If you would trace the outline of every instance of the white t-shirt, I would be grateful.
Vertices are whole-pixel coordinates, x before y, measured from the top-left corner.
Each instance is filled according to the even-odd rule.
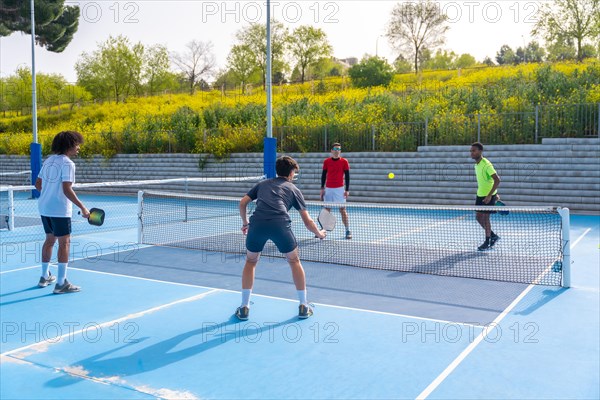
[[[42,190],[38,202],[39,211],[41,216],[56,217],[72,217],[72,203],[65,195],[62,187],[63,182],[70,182],[75,183],[75,165],[73,161],[65,155],[52,155],[45,160],[38,176],[42,181]]]

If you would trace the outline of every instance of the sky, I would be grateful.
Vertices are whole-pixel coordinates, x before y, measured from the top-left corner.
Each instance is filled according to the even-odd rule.
[[[230,47],[234,45],[236,32],[251,23],[266,21],[266,1],[144,0],[123,1],[110,0],[78,1],[66,1],[65,5],[78,5],[81,10],[79,28],[67,49],[61,53],[52,53],[36,45],[36,69],[38,73],[59,73],[70,82],[76,82],[75,64],[83,52],[92,52],[111,35],[125,35],[132,42],[146,45],[163,44],[171,51],[184,53],[186,44],[192,40],[211,41],[214,45],[217,67],[224,68]],[[324,30],[337,58],[362,57],[366,54],[383,56],[392,62],[398,55],[383,36],[389,22],[392,9],[399,1],[335,0],[310,0],[282,1],[272,0],[272,17],[282,22],[291,30],[300,25],[311,25]],[[487,56],[492,58],[504,43],[516,49],[532,40],[531,31],[543,2],[523,0],[470,1],[437,1],[450,20],[444,48],[460,54],[469,52],[480,62]],[[12,75],[19,66],[31,67],[31,36],[16,32],[7,37],[0,38],[0,78]]]

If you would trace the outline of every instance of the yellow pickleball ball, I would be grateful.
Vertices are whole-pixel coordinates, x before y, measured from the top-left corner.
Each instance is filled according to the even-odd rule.
[[[388,174],[388,178],[390,179],[394,179],[395,175],[395,174],[391,172]]]

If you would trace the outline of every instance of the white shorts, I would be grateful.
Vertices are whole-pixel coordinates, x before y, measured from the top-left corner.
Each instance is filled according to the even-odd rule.
[[[344,203],[346,202],[346,198],[344,196],[345,189],[344,187],[334,188],[327,188],[326,186],[324,196],[324,201],[326,202],[337,203]]]

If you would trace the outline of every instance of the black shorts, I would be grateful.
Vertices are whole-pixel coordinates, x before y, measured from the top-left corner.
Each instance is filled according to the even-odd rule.
[[[250,223],[246,239],[246,247],[248,251],[257,253],[262,252],[267,241],[271,239],[281,253],[288,253],[297,248],[297,241],[291,229],[291,222],[283,221],[260,221]]]
[[[45,233],[48,234],[52,234],[56,237],[66,236],[71,234],[71,217],[53,217],[41,216],[42,221]]]
[[[497,199],[497,195],[492,195],[490,202],[486,204],[486,203],[483,202],[486,196],[476,196],[476,200],[475,205],[480,206],[494,206],[496,203]],[[496,213],[496,211],[478,211],[476,212],[485,213]]]

